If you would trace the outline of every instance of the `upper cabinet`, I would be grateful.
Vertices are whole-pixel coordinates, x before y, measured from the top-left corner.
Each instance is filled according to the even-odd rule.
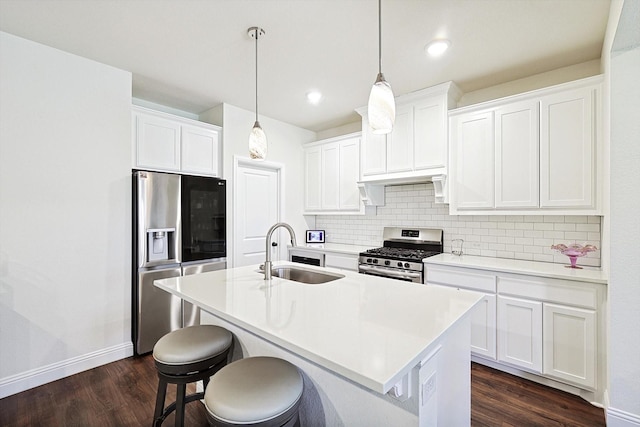
[[[135,106],[133,110],[132,124],[133,154],[133,168],[140,169],[183,173],[196,175],[221,176],[220,160],[221,138],[221,128],[217,126]]]
[[[362,118],[361,182],[378,183],[393,183],[426,181],[435,175],[447,175],[448,149],[447,115],[448,109],[454,107],[461,94],[455,84],[449,82],[402,96],[396,97],[396,117],[393,131],[387,135],[375,135],[371,133],[368,121],[366,107],[356,109]]]
[[[360,191],[358,185],[360,173],[360,132],[311,143],[305,146],[305,214],[364,213],[364,206],[360,199]]]
[[[450,112],[450,132],[451,164],[449,185],[451,214],[572,214],[595,215],[601,214],[601,192],[596,181],[602,163],[598,153],[602,145],[598,134],[600,126],[600,95],[601,77],[599,76],[457,110]]]

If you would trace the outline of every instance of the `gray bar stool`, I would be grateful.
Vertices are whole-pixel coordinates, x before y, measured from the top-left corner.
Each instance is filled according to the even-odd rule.
[[[296,366],[282,359],[270,357],[249,357],[232,363],[221,369],[211,380],[206,388],[204,401],[210,426],[217,427],[247,426],[256,427],[287,427],[300,425],[298,410],[303,392],[303,379]]]
[[[186,396],[186,384],[202,380],[206,389],[210,377],[227,364],[228,355],[232,342],[232,334],[227,330],[221,327],[210,325],[200,325],[188,327],[170,332],[161,338],[154,346],[153,355],[159,379],[153,426],[158,427],[171,412],[176,411],[175,426],[183,427],[184,423],[184,412],[186,403],[204,398],[204,391]],[[164,409],[167,384],[177,384],[177,400]]]

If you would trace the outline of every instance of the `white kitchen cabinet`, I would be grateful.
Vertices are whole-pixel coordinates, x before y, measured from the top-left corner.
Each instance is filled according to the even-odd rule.
[[[542,302],[502,296],[499,294],[497,304],[498,352],[498,360],[536,373],[542,373]]]
[[[595,179],[602,167],[602,160],[598,157],[598,135],[601,111],[598,98],[602,77],[595,77],[459,109],[450,112],[451,151],[450,214],[513,214],[596,215],[601,213],[602,188],[598,189]]]
[[[138,169],[173,172],[197,175],[216,176],[221,176],[220,165],[220,127],[135,106],[132,113],[133,135],[133,168]]]
[[[181,129],[181,172],[216,176],[220,176],[219,163],[220,143],[218,130],[214,130],[197,126],[183,125]]]
[[[494,113],[495,117],[495,208],[538,208],[539,166],[538,158],[539,146],[539,103],[534,100],[514,103],[497,108]]]
[[[413,105],[406,105],[397,107],[394,126],[392,131],[387,137],[387,168],[385,173],[406,172],[414,171],[414,146],[415,142],[414,137],[414,110]]]
[[[460,209],[481,209],[494,207],[494,177],[495,173],[494,156],[494,120],[492,111],[486,111],[467,115],[456,116],[452,121],[452,131],[456,142],[455,177],[455,206]]]
[[[305,191],[304,195],[305,199],[305,209],[310,210],[320,210],[322,205],[321,200],[321,196],[322,184],[321,180],[322,160],[322,146],[315,146],[305,149]]]
[[[595,310],[578,308],[555,304],[545,303],[543,307],[543,360],[544,374],[557,379],[589,388],[596,388],[596,345],[597,341],[596,316]]]
[[[360,132],[309,144],[305,148],[305,212],[309,214],[360,213],[364,210],[360,197],[360,191],[358,187],[358,181],[360,174]]]
[[[481,303],[475,307],[471,317],[471,351],[475,355],[494,360],[496,359],[496,274],[437,266],[427,265],[425,271],[425,283],[429,285],[440,285],[482,292],[484,297]]]
[[[606,352],[604,311],[606,307],[606,285],[591,281],[589,272],[584,271],[584,281],[559,265],[551,269],[547,263],[527,262],[468,256],[458,257],[445,254],[440,261],[429,258],[425,263],[425,283],[449,286],[483,292],[486,297],[472,314],[471,350],[475,361],[518,375],[566,390],[564,385],[581,390],[579,394],[591,401],[602,401],[606,382]],[[518,273],[520,266],[526,267],[527,272]]]
[[[350,245],[330,244],[326,244],[315,247],[307,246],[289,247],[289,260],[293,261],[292,256],[308,258],[315,260],[322,260],[325,267],[358,272],[358,263],[359,253],[368,249],[363,247],[354,247]]]
[[[387,149],[387,135],[373,134],[369,126],[367,117],[366,115],[362,117],[362,161],[362,169],[361,173],[363,178],[371,176],[384,174],[386,171]]]
[[[170,171],[180,171],[180,124],[174,121],[153,115],[149,115],[140,113],[134,113],[133,122],[136,127],[134,144],[135,148],[136,160],[134,167],[142,169],[156,169]]]
[[[327,267],[340,269],[345,270],[353,271],[358,272],[358,260],[359,256],[356,254],[348,254],[340,253],[326,252],[325,259],[325,266]]]
[[[339,192],[341,179],[339,174],[340,168],[340,144],[337,142],[322,145],[321,151],[322,155],[321,166],[321,205],[322,209],[331,210],[340,210],[340,196]]]
[[[448,157],[448,135],[447,110],[454,107],[461,94],[454,83],[450,82],[397,97],[396,102],[396,116],[393,131],[386,135],[373,135],[369,128],[366,107],[356,109],[362,115],[362,132],[363,136],[361,158],[362,166],[361,181],[366,182],[394,183],[426,181],[433,176],[447,175]]]
[[[541,180],[540,207],[553,207],[594,208],[594,195],[595,179],[594,156],[596,151],[595,140],[595,99],[598,92],[598,87],[585,87],[564,91],[541,98],[541,127],[540,140]]]
[[[360,138],[355,137],[340,141],[339,170],[339,186],[338,190],[339,198],[339,206],[341,210],[359,210],[361,205],[360,191],[357,184],[360,176],[359,164],[360,158]]]
[[[450,100],[445,102],[439,97],[435,97],[416,102],[413,107],[414,132],[414,162],[413,166],[414,170],[446,169],[448,162],[448,133],[447,114],[448,108],[452,108],[454,101]],[[443,117],[445,118],[443,127]]]

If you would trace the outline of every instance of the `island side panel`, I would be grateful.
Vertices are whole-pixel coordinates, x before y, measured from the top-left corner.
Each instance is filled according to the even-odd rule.
[[[265,340],[216,316],[203,312],[201,320],[203,324],[213,324],[226,328],[234,334],[234,360],[254,356],[270,356],[282,358],[296,365],[303,373],[305,384],[300,412],[302,427],[325,427],[380,426],[411,427],[419,426],[417,389],[411,398],[403,403],[386,395],[376,393],[362,386],[335,374],[311,362]],[[413,384],[417,384],[418,369],[414,369],[412,373],[414,377]]]
[[[305,381],[305,388],[301,410],[302,426],[314,427],[331,426],[341,427],[360,426],[417,426],[421,427],[450,426],[468,426],[470,422],[470,322],[468,313],[429,347],[429,356],[410,373],[411,397],[403,403],[387,395],[378,394],[290,352],[266,340],[213,315],[202,312],[202,323],[219,325],[228,329],[234,334],[234,360],[245,357],[264,355],[282,358],[298,366],[303,373]]]

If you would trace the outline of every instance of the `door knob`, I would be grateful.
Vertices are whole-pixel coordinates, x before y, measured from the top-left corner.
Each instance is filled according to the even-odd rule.
[[[278,246],[278,243],[276,242],[273,242],[272,241],[271,246],[275,247]]]

